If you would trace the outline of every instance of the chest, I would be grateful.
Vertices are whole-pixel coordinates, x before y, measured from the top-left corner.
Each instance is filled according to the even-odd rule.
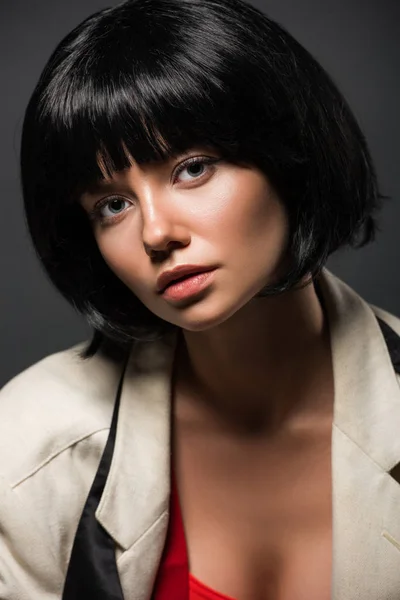
[[[236,600],[329,600],[331,587],[332,531],[331,428],[328,422],[325,427],[311,431],[305,430],[271,441],[234,441],[223,435],[202,433],[176,425],[174,434],[174,462],[189,559],[190,572],[207,586]]]

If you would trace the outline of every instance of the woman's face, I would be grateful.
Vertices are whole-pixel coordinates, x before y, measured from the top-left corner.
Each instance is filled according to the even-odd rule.
[[[162,163],[139,166],[135,161],[130,168],[107,179],[81,198],[82,205],[91,217],[95,237],[102,256],[112,270],[149,309],[159,317],[184,329],[192,331],[204,330],[225,321],[248,302],[266,285],[276,280],[286,251],[288,226],[285,210],[264,174],[254,167],[236,165],[222,160],[215,150],[194,149],[186,154]],[[208,273],[198,276],[193,275],[180,283],[172,284],[160,294],[158,278],[162,274],[184,264],[199,270],[211,269]]]

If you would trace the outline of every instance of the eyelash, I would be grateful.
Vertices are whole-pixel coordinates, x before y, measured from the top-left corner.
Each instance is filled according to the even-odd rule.
[[[113,223],[121,215],[126,211],[117,214],[113,217],[105,217],[101,215],[101,209],[108,204],[116,200],[129,201],[121,196],[115,195],[114,196],[110,196],[98,202],[88,215],[90,220],[95,222],[99,221],[101,225]],[[218,163],[221,159],[206,157],[191,157],[180,164],[174,171],[174,180],[188,167],[196,164],[209,165]],[[193,180],[201,179],[202,175],[201,175]]]

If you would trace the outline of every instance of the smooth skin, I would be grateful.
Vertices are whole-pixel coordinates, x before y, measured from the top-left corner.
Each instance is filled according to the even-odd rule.
[[[173,386],[173,454],[192,574],[210,587],[237,600],[326,600],[330,599],[332,527],[331,500],[331,433],[334,395],[329,333],[324,310],[313,284],[271,299],[254,297],[266,284],[274,282],[284,269],[288,239],[288,222],[285,209],[265,175],[255,167],[233,164],[222,159],[214,149],[195,148],[183,155],[164,162],[139,166],[132,158],[132,167],[105,180],[82,196],[81,204],[90,216],[97,245],[108,266],[154,314],[182,328],[176,356]],[[156,292],[158,275],[183,263],[217,267],[208,288],[190,301],[169,300]]]

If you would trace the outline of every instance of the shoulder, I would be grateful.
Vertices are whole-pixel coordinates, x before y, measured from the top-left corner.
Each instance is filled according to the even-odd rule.
[[[14,486],[51,461],[69,448],[109,428],[113,404],[120,375],[119,365],[100,356],[84,359],[79,356],[85,344],[83,343],[46,357],[22,372],[7,383],[0,392],[0,473]]]
[[[400,386],[400,319],[396,316],[389,312],[373,305],[369,305],[378,320],[381,328],[382,334],[384,338],[392,365],[396,373],[398,382]]]
[[[372,304],[369,304],[370,307],[374,313],[376,317],[377,317],[385,323],[400,337],[400,318],[397,316],[383,309]],[[400,344],[400,339],[399,342]]]
[[[116,393],[123,366],[97,355],[87,360],[80,357],[84,344],[79,345],[46,357],[19,374],[6,384],[0,393],[0,547],[13,548],[12,552],[4,550],[0,558],[0,570],[8,575],[4,581],[0,578],[0,597],[20,598],[25,584],[32,597],[32,588],[40,588],[37,597],[41,597],[51,590],[59,597],[76,529],[83,506],[97,469],[108,435]],[[32,555],[33,546],[41,550]]]

